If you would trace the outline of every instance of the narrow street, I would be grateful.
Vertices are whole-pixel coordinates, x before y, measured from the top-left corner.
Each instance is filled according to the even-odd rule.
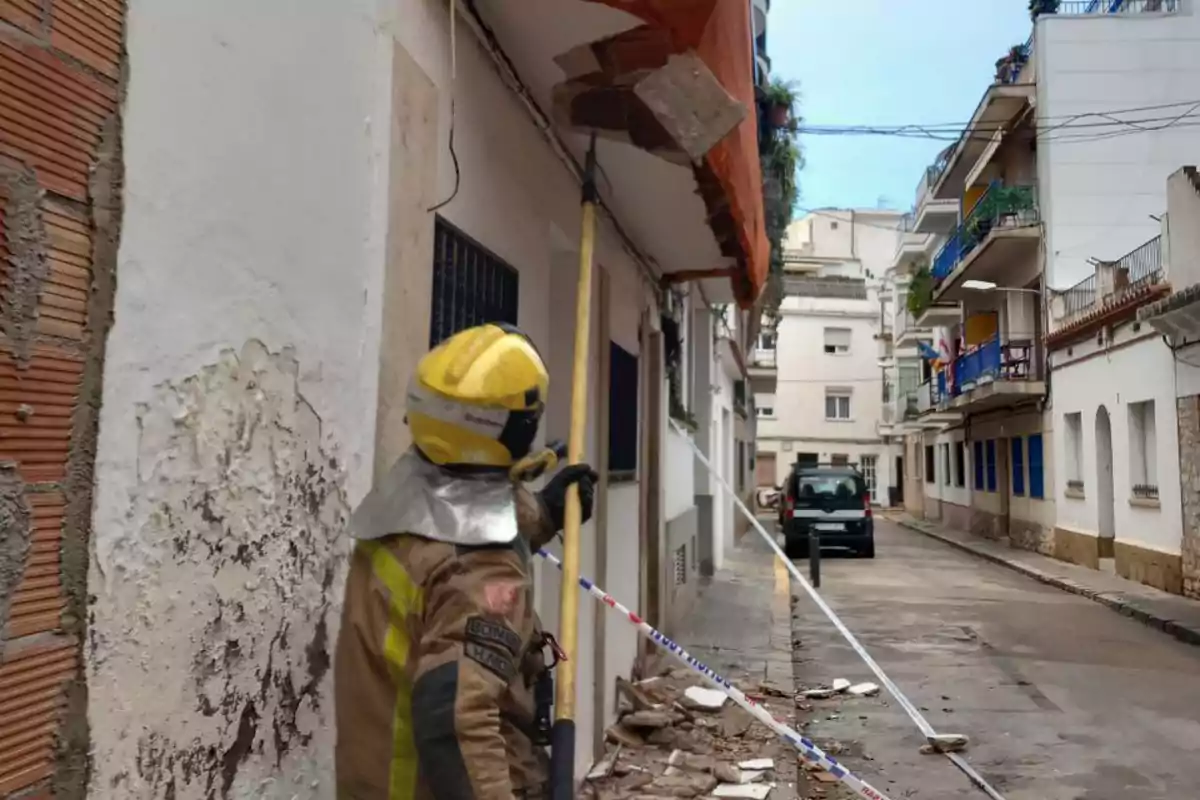
[[[877,558],[873,561],[825,556],[821,593],[891,677],[940,733],[962,733],[971,737],[967,758],[1007,800],[1108,800],[1194,796],[1200,777],[1200,651],[1077,595],[1046,586],[879,518],[876,526]],[[923,739],[906,714],[886,693],[875,697],[810,701],[808,733],[819,743],[839,742],[842,761],[894,797],[985,798],[945,757],[919,754]],[[864,682],[875,678],[799,588],[792,587],[797,688],[826,684],[839,677]]]

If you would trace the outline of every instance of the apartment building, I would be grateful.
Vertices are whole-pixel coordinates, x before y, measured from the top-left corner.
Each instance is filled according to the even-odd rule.
[[[731,497],[708,480],[668,492],[670,476],[696,473],[691,448],[673,446],[667,421],[672,394],[702,447],[730,477],[750,466],[733,460],[754,430],[738,423],[736,395],[767,269],[755,81],[765,57],[765,2],[726,0],[665,12],[652,2],[483,2],[454,6],[432,0],[312,5],[299,12],[289,3],[126,4],[120,0],[25,0],[0,5],[0,94],[21,104],[16,116],[0,111],[0,350],[0,515],[5,521],[0,593],[0,797],[208,798],[212,796],[333,797],[332,647],[338,631],[349,512],[406,447],[405,385],[418,357],[454,331],[489,320],[519,324],[547,358],[552,382],[543,435],[567,438],[580,232],[581,166],[588,138],[555,122],[555,96],[631,78],[601,71],[609,49],[637,39],[642,66],[679,56],[733,112],[730,131],[700,161],[601,137],[586,457],[601,473],[595,516],[582,535],[583,572],[668,632],[688,608],[705,554],[717,566],[730,535]],[[580,603],[577,718],[579,775],[599,750],[615,709],[614,679],[630,674],[640,653],[634,631],[585,599]],[[537,573],[537,607],[550,630],[558,626],[559,573],[549,567]]]
[[[902,234],[903,213],[873,209],[828,209],[809,213],[789,226],[785,247],[784,295],[776,326],[761,333],[751,367],[752,380],[757,380],[755,404],[758,417],[759,484],[780,485],[794,463],[847,463],[856,465],[864,473],[875,503],[886,504],[893,495],[895,455],[892,446],[884,444],[880,427],[884,419],[884,375],[881,365],[881,342],[891,333],[880,325],[881,287]],[[772,378],[775,392],[761,390]],[[764,372],[772,377],[765,379],[754,377]]]
[[[1169,353],[1133,318],[1139,305],[1167,292],[1160,219],[1168,204],[1167,178],[1200,147],[1200,136],[1186,119],[1196,111],[1192,88],[1200,71],[1200,15],[1189,0],[1060,3],[1038,17],[1030,38],[1005,54],[962,136],[928,171],[914,214],[918,231],[939,238],[923,278],[913,324],[932,331],[933,369],[919,389],[917,419],[905,432],[908,470],[922,479],[925,490],[909,510],[1018,546],[1116,571],[1144,582],[1179,591],[1181,539],[1175,489],[1157,486],[1174,480],[1176,412],[1168,377],[1175,369]],[[1131,380],[1120,365],[1146,369],[1146,379]],[[952,210],[954,226],[945,231],[945,215]]]

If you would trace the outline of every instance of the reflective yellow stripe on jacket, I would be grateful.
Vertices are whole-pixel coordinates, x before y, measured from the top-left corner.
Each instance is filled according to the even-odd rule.
[[[384,644],[384,653],[396,683],[396,699],[393,714],[392,739],[392,758],[389,771],[389,787],[388,800],[411,800],[415,793],[418,765],[412,726],[411,703],[412,699],[408,668],[410,645],[408,633],[408,616],[421,614],[424,599],[421,589],[413,583],[405,569],[388,549],[376,541],[364,541],[358,545],[369,555],[374,574],[387,589],[390,597],[390,620]]]

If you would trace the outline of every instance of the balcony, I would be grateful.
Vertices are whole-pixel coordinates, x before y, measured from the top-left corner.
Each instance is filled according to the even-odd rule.
[[[973,348],[955,359],[952,369],[937,376],[940,383],[939,395],[940,407],[950,410],[977,412],[1043,396],[1047,389],[1036,360],[1035,342],[1027,339],[1002,340],[997,336]]]
[[[918,185],[913,216],[913,231],[917,233],[934,234],[942,234],[952,230],[957,223],[959,214],[959,201],[954,198],[939,200],[932,196],[932,188],[937,182],[946,166],[946,161],[952,149],[948,149],[940,155],[938,161],[926,168]]]
[[[1056,11],[1057,16],[1124,15],[1134,15],[1147,13],[1162,14],[1173,14],[1179,11],[1179,0],[1063,0]]]
[[[905,309],[896,313],[894,336],[894,342],[897,348],[916,346],[918,341],[927,341],[933,338],[932,328],[919,326],[910,312]]]
[[[934,258],[931,272],[938,286],[933,297],[937,301],[961,301],[963,292],[957,286],[965,279],[987,281],[1002,286],[1022,286],[1036,276],[1038,268],[1035,257],[1042,235],[1037,203],[1037,189],[1032,186],[1007,186],[995,181],[981,197],[961,224],[950,236]]]
[[[915,324],[918,328],[931,329],[937,327],[945,327],[957,324],[962,321],[962,312],[958,303],[931,303],[915,320]]]
[[[924,428],[937,428],[956,423],[961,419],[961,415],[948,409],[951,397],[946,388],[946,376],[944,372],[919,385],[915,395],[915,400],[917,416],[914,422],[916,426]]]
[[[977,167],[982,159],[988,158],[996,152],[999,140],[992,134],[1009,129],[1035,101],[1036,90],[1031,71],[1023,68],[1028,56],[1011,53],[998,65],[997,81],[987,89],[963,134],[948,157],[946,163],[930,193],[932,200],[959,200],[968,182],[968,176],[978,172]]]
[[[892,266],[898,275],[907,275],[911,273],[916,265],[926,260],[928,251],[934,238],[932,234],[913,232],[907,228],[900,238],[892,260]],[[905,224],[911,227],[914,223],[912,216],[905,216]]]
[[[1162,259],[1162,236],[1157,236],[1114,262],[1100,262],[1092,275],[1053,297],[1051,303],[1053,330],[1049,338],[1051,345],[1057,339],[1078,334],[1123,313],[1127,314],[1139,307],[1157,299],[1167,292]]]
[[[756,348],[752,353],[750,362],[747,367],[752,392],[758,394],[775,394],[778,382],[777,363],[777,350],[773,348]]]

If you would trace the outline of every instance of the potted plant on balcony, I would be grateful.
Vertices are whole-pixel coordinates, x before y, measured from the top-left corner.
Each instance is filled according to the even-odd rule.
[[[1029,5],[1029,11],[1031,19],[1035,21],[1041,14],[1055,14],[1059,11],[1060,0],[1030,0]]]
[[[792,121],[793,107],[798,97],[793,82],[773,79],[765,91],[768,116],[771,126],[778,129],[789,127]]]

